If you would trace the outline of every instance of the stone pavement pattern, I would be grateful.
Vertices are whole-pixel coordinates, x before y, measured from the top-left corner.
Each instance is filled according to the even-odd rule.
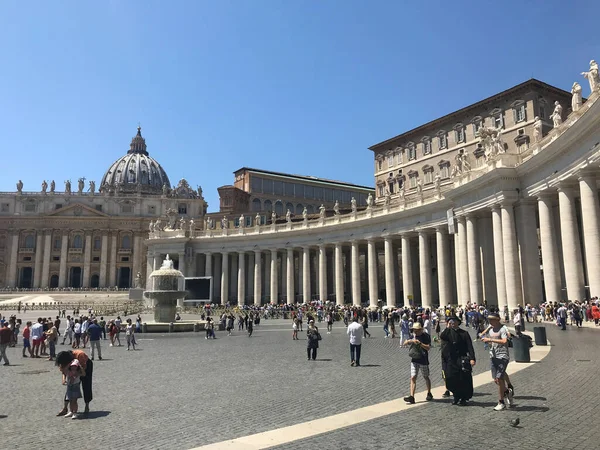
[[[323,336],[317,362],[306,362],[306,340],[292,341],[290,321],[263,320],[252,338],[241,332],[231,337],[218,333],[219,339],[206,341],[203,333],[137,335],[141,350],[129,353],[123,348],[110,348],[103,342],[103,361],[95,361],[93,412],[88,420],[75,421],[53,417],[60,407],[64,389],[52,362],[20,358],[20,349],[8,349],[13,367],[1,367],[3,383],[2,437],[15,449],[36,448],[42,437],[48,442],[64,442],[65,434],[82,430],[91,439],[87,448],[110,448],[186,449],[324,417],[403,396],[408,392],[409,359],[406,350],[398,349],[398,340],[384,339],[380,324],[373,324],[369,329],[374,337],[363,343],[363,368],[350,368],[348,345],[343,324],[337,324],[332,335],[325,334],[325,325],[320,327]],[[438,402],[324,435],[282,446],[288,448],[378,448],[405,443],[418,448],[459,448],[472,436],[474,447],[485,443],[487,434],[500,440],[512,432],[528,443],[565,441],[564,449],[593,432],[592,400],[587,398],[599,374],[596,354],[592,352],[600,335],[594,330],[572,330],[562,333],[548,325],[549,338],[557,345],[544,361],[516,375],[517,396],[541,397],[520,400],[517,412],[496,413],[490,409],[495,403],[494,386],[490,384],[478,389],[477,406],[458,409]],[[434,348],[430,354],[433,385],[442,385],[439,348]],[[487,354],[479,342],[476,347],[480,363],[476,367],[477,374],[488,370]],[[579,424],[577,436],[557,432],[566,419]],[[518,413],[525,427],[518,430],[507,427],[508,420]],[[425,388],[420,378],[417,391]],[[589,362],[575,362],[576,359],[593,359]],[[35,432],[31,431],[31,420],[35,420]]]

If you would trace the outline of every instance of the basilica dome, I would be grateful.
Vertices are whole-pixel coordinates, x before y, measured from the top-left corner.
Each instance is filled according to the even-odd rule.
[[[100,192],[131,193],[137,192],[149,194],[161,194],[165,185],[170,189],[171,185],[168,177],[166,173],[159,163],[148,154],[145,140],[141,134],[141,127],[138,127],[136,136],[132,139],[129,151],[123,156],[114,162],[103,176],[100,188]]]

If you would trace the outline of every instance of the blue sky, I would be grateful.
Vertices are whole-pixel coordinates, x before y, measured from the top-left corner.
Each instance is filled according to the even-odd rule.
[[[600,3],[589,1],[424,1],[282,0],[154,1],[114,0],[100,2],[62,1],[0,1],[0,191],[14,191],[17,179],[22,179],[26,190],[38,190],[43,179],[55,179],[62,190],[64,180],[82,177],[99,181],[112,162],[125,153],[140,121],[150,154],[162,164],[174,184],[184,176],[193,186],[202,185],[211,212],[219,209],[216,187],[233,183],[233,171],[243,166],[336,179],[373,186],[372,154],[367,147],[533,77],[568,90],[576,79],[588,91],[587,81],[579,75],[593,58],[600,60]]]

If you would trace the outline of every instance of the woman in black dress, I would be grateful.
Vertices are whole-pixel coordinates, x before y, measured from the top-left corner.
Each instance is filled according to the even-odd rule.
[[[452,392],[454,399],[453,404],[458,405],[465,406],[473,394],[472,367],[476,364],[475,354],[472,343],[471,337],[467,331],[459,328],[461,322],[459,318],[455,316],[451,316],[447,318],[447,326],[440,336],[441,342],[442,368],[447,390]]]

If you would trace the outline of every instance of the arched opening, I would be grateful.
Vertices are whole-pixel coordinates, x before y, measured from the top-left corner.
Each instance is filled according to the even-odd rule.
[[[59,276],[55,274],[50,277],[50,281],[49,286],[51,288],[58,288],[59,282]]]
[[[118,288],[123,289],[129,288],[130,286],[130,277],[131,271],[129,267],[121,267],[120,269],[119,267],[118,278]]]
[[[269,200],[265,200],[264,203],[264,211],[271,212],[273,210],[272,207],[272,202]]]
[[[131,239],[129,235],[126,235],[122,237],[121,248],[126,249],[130,249],[131,247]]]
[[[301,215],[303,211],[304,207],[302,204],[297,204],[295,214],[297,215]]]
[[[81,288],[82,284],[82,271],[81,267],[71,267],[69,273],[69,279],[70,281],[69,286],[75,288]]]
[[[35,240],[33,235],[27,235],[25,239],[25,248],[31,249],[35,247]]]
[[[73,240],[73,248],[81,249],[83,245],[83,243],[81,235],[75,235],[74,239]]]
[[[90,283],[90,287],[93,288],[98,288],[99,286],[99,276],[98,274],[94,274],[91,276]]]
[[[284,214],[283,207],[283,203],[280,201],[276,201],[274,210],[278,216],[282,216]]]
[[[261,211],[262,207],[260,199],[256,198],[252,200],[252,210],[253,212],[257,212]]]
[[[293,215],[295,211],[294,205],[291,203],[287,203],[286,206],[286,214],[288,209]]]
[[[307,208],[307,213],[310,214],[314,214],[314,209],[313,205],[308,205]]]
[[[19,288],[23,288],[28,289],[32,288],[32,279],[33,271],[32,267],[24,267],[20,269],[19,284]]]

